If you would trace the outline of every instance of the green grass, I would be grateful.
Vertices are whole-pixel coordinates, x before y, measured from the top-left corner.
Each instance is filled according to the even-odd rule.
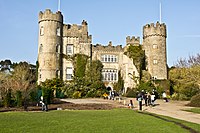
[[[42,132],[48,132],[52,133],[56,132],[73,133],[146,133],[178,133],[176,132],[185,133],[189,133],[189,131],[180,127],[173,123],[169,122],[153,117],[149,115],[138,113],[132,110],[128,109],[115,109],[113,110],[89,110],[73,111],[67,110],[69,111],[60,111],[38,112],[12,112],[0,113],[0,132],[6,133],[7,132],[33,132],[37,133]],[[199,126],[199,124],[194,124]],[[188,124],[195,125],[190,123]],[[184,122],[187,123],[189,122]]]
[[[183,110],[186,111],[195,113],[200,114],[200,108],[193,108],[189,109]]]

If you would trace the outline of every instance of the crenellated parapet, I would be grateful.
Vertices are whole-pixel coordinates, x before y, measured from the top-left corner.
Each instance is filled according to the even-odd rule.
[[[62,23],[63,23],[63,16],[60,11],[59,11],[55,13],[53,13],[50,9],[46,9],[44,12],[40,11],[39,16],[39,23],[42,21],[56,21]]]
[[[123,50],[122,45],[112,46],[112,42],[108,42],[110,43],[106,46],[99,44],[93,45],[92,48],[93,51],[104,52],[123,52]]]
[[[127,36],[126,39],[126,45],[138,45],[136,46],[140,45],[140,37],[134,37],[136,36],[129,37],[131,36]]]
[[[161,25],[158,21],[156,24],[152,23],[150,24],[146,24],[143,28],[143,39],[148,38],[146,37],[157,36],[161,36],[166,38],[167,37],[166,26],[163,22]]]
[[[91,43],[92,37],[91,35],[88,35],[88,28],[87,24],[88,25],[86,21],[84,20],[83,20],[81,25],[74,24],[70,25],[72,24],[65,24],[63,27],[63,36],[66,37],[76,37],[80,39],[80,42],[84,42],[82,43],[86,42]]]

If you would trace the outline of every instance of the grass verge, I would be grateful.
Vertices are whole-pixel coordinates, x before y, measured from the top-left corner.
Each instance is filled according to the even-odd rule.
[[[182,111],[185,111],[195,113],[200,114],[200,108],[192,108],[190,109],[186,109]]]
[[[38,112],[10,112],[0,113],[0,126],[1,132],[38,132],[36,133],[45,132],[53,132],[84,133],[124,133],[122,132],[131,133],[142,133],[146,132],[161,133],[175,133],[179,132],[184,133],[188,133],[189,131],[173,123],[164,121],[164,120],[149,115],[145,115],[129,109],[115,109],[111,110],[70,110],[60,111]],[[184,122],[190,125],[195,125],[192,123]]]

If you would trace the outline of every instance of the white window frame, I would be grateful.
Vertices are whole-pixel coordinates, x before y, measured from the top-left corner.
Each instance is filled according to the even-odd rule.
[[[73,44],[67,44],[66,49],[66,54],[69,55],[73,55],[73,51],[74,49]]]
[[[61,36],[61,32],[60,27],[57,27],[56,32],[57,36]]]
[[[71,67],[67,67],[66,70],[66,80],[72,80],[73,74],[73,68]]]
[[[153,61],[154,66],[155,65],[159,63],[158,62],[155,58]]]

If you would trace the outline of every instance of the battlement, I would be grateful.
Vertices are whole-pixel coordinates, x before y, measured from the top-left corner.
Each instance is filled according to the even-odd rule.
[[[127,36],[126,39],[126,44],[129,45],[129,44],[132,45],[139,45],[140,43],[140,37],[131,36],[133,37]]]
[[[62,23],[63,23],[63,16],[61,12],[59,11],[55,13],[53,13],[50,9],[46,9],[44,12],[40,11],[39,14],[39,23],[42,21],[56,21]]]
[[[146,24],[143,28],[143,37],[144,39],[151,36],[158,36],[167,37],[166,29],[166,25],[164,23],[160,24],[158,21],[156,24],[152,23],[150,24]]]
[[[105,52],[123,52],[123,50],[122,45],[112,46],[112,42],[110,41],[107,46],[106,46],[99,44],[93,45],[92,48],[94,51],[97,51],[102,52],[100,51]]]
[[[85,20],[83,20],[81,25],[73,24],[64,24],[63,27],[63,36],[76,37],[84,36],[88,36],[88,32],[87,23]]]

